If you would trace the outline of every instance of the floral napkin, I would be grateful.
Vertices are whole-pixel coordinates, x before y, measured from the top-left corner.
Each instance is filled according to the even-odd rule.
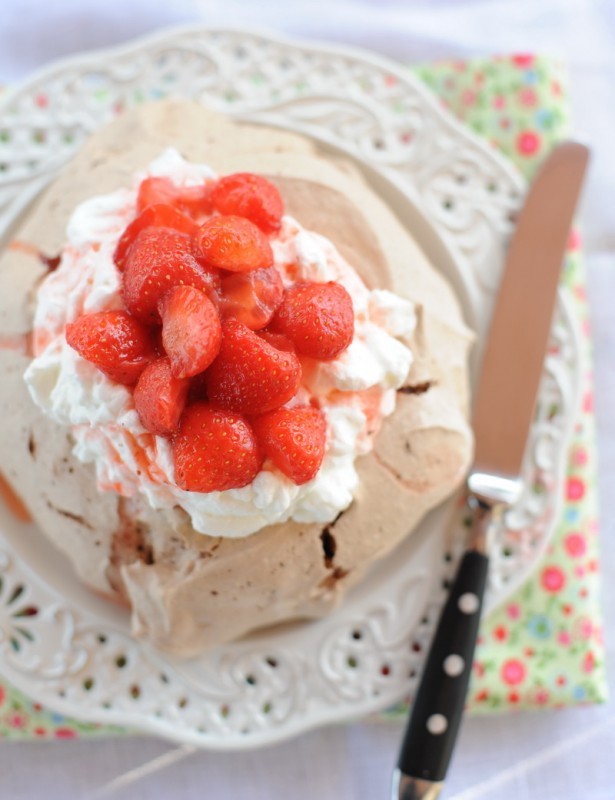
[[[565,503],[557,529],[546,554],[533,575],[507,602],[482,622],[469,701],[470,711],[478,713],[521,708],[554,707],[606,700],[607,693],[600,602],[595,469],[596,460],[589,330],[585,292],[584,268],[578,232],[572,232],[561,282],[570,290],[583,331],[583,401],[571,443],[565,487]],[[547,153],[558,142],[570,135],[570,124],[565,73],[561,65],[549,59],[527,55],[438,63],[412,68],[453,113],[507,155],[529,179]],[[77,722],[46,710],[9,686],[0,682],[0,739],[60,739],[120,732],[120,729]],[[397,707],[391,716],[404,709]]]

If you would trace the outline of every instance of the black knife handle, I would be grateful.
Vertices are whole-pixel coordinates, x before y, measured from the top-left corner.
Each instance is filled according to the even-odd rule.
[[[398,760],[398,768],[403,775],[431,782],[441,782],[445,777],[462,718],[476,643],[488,568],[488,558],[476,550],[467,550],[462,558],[447,600],[442,612],[412,707],[409,721]],[[483,506],[474,510],[473,526],[487,524],[490,511]]]

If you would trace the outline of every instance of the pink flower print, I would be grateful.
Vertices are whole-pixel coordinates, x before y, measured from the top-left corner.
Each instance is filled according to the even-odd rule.
[[[595,668],[596,664],[595,657],[592,651],[589,651],[585,656],[582,663],[582,671],[588,674],[592,672]]]
[[[570,533],[565,537],[564,546],[567,553],[571,558],[580,558],[585,555],[587,548],[586,538],[580,533]]]
[[[483,702],[487,700],[489,696],[489,694],[488,690],[484,689],[477,693],[475,697],[475,701],[478,703]]]
[[[541,578],[541,584],[546,591],[552,593],[556,593],[562,590],[565,584],[565,576],[563,572],[559,567],[549,566],[542,571]]]
[[[41,727],[36,727],[34,730],[34,734],[37,736],[45,736],[47,733],[46,729]]]
[[[0,686],[0,706],[3,705],[6,697],[5,688],[1,684]]]
[[[536,106],[538,98],[536,93],[534,89],[527,87],[519,91],[518,97],[521,104],[526,107],[532,107]]]
[[[508,702],[513,705],[519,703],[520,699],[520,697],[519,693],[515,691],[511,691],[507,696]]]
[[[548,702],[549,698],[549,694],[547,690],[543,689],[539,689],[535,692],[534,699],[537,705],[544,705]]]
[[[9,726],[13,728],[20,729],[24,728],[26,726],[28,719],[26,715],[18,712],[15,712],[7,716],[7,721]]]
[[[598,562],[596,559],[591,559],[587,564],[587,568],[589,572],[593,572],[593,573],[597,572],[599,567]]]
[[[592,391],[589,391],[584,394],[582,405],[583,413],[592,413],[594,409],[594,396]]]
[[[504,626],[500,625],[495,628],[493,632],[493,635],[496,641],[503,642],[507,639],[508,635],[508,629]]]
[[[585,640],[590,640],[594,631],[594,625],[592,621],[589,617],[581,617],[575,622],[574,631],[577,636]]]
[[[585,571],[584,567],[580,566],[576,566],[574,570],[574,573],[575,577],[581,578],[585,576]]]
[[[579,447],[574,450],[573,458],[575,465],[579,466],[583,466],[587,464],[588,458],[587,450],[583,447]]]
[[[569,477],[567,481],[566,492],[567,499],[571,501],[577,501],[583,498],[585,493],[585,485],[584,481],[576,477]]]
[[[499,110],[503,109],[506,105],[506,98],[502,95],[495,95],[492,101],[492,104],[495,109]]]
[[[556,679],[556,685],[560,687],[561,687],[565,686],[567,682],[567,678],[563,675],[559,675]]]
[[[475,673],[478,678],[482,678],[484,676],[485,672],[485,667],[483,663],[481,662],[475,661],[473,665]]]
[[[567,249],[574,251],[580,249],[581,245],[581,237],[580,233],[577,229],[573,228],[570,232],[567,245]]]
[[[61,739],[67,739],[76,738],[76,733],[74,730],[67,728],[57,728],[55,731],[55,737]]]
[[[533,131],[526,130],[520,133],[517,138],[517,149],[520,154],[526,156],[534,155],[539,149],[541,141],[539,135]]]
[[[509,659],[502,665],[501,672],[502,680],[507,684],[513,686],[520,684],[525,680],[526,674],[526,667],[519,659]]]
[[[511,57],[512,63],[521,68],[527,68],[533,65],[534,61],[534,56],[529,54],[516,54]]]
[[[508,605],[506,610],[507,614],[511,619],[516,620],[520,618],[521,614],[521,607],[516,603],[512,603]]]
[[[570,616],[574,610],[572,605],[568,603],[562,605],[561,609],[564,616]]]
[[[462,94],[461,99],[463,106],[473,106],[476,102],[477,95],[476,92],[470,89],[466,89]]]
[[[557,636],[557,642],[563,646],[568,646],[571,642],[571,634],[567,631],[560,631]]]

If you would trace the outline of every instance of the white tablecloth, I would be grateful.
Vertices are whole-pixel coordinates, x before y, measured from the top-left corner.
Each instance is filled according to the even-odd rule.
[[[573,100],[578,132],[594,147],[594,163],[583,210],[595,347],[602,512],[603,573],[615,575],[615,554],[612,550],[615,514],[607,499],[615,497],[615,232],[615,158],[609,153],[615,122],[615,5],[611,0],[413,0],[296,0],[288,3],[277,0],[71,0],[2,0],[0,7],[0,82],[15,81],[49,60],[71,52],[120,42],[162,26],[199,20],[211,24],[256,25],[306,37],[361,45],[404,60],[512,51],[552,52],[568,59],[573,79]],[[316,731],[280,746],[246,754],[191,754],[159,741],[141,737],[91,741],[0,745],[0,797],[16,800],[72,800],[93,797],[96,790],[116,780],[105,796],[123,800],[269,799],[370,800],[385,798],[402,728],[394,723],[360,723]],[[602,707],[469,719],[464,726],[445,794],[449,800],[563,800],[606,800],[615,796],[612,761],[615,750],[615,712],[611,704]],[[607,579],[604,594],[609,655],[615,641],[615,590]]]

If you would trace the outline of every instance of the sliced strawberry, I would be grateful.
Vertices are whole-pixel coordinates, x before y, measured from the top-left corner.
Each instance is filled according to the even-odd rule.
[[[139,213],[149,206],[155,204],[164,204],[173,205],[177,196],[177,189],[174,183],[168,177],[148,177],[141,182],[138,193],[137,202],[137,210]]]
[[[223,322],[223,337],[219,355],[205,374],[205,383],[210,402],[214,405],[248,414],[257,414],[278,408],[294,396],[301,380],[301,367],[296,354],[278,350],[240,322],[230,319]]]
[[[85,314],[66,326],[66,339],[69,345],[85,359],[93,364],[111,379],[125,385],[133,385],[154,355],[149,330],[124,310],[111,310]]]
[[[235,488],[240,488],[252,482],[261,468],[263,459],[251,427],[245,419],[238,414],[213,408],[206,403],[201,402],[188,406],[181,419],[179,430],[173,439],[173,446],[176,482],[179,487],[188,491],[201,492],[224,491]]]
[[[261,176],[250,173],[237,173],[222,178],[218,183],[213,192],[213,203],[216,210],[225,215],[235,215],[247,218],[266,233],[274,233],[280,229],[284,206],[282,198],[277,188],[270,182]]]
[[[176,205],[189,214],[196,217],[210,214],[213,210],[212,193],[216,184],[213,180],[199,185],[183,187],[177,190]]]
[[[166,227],[194,237],[199,228],[193,220],[170,205],[160,204],[148,205],[126,228],[119,240],[114,255],[114,262],[119,270],[123,271],[129,250],[135,239],[141,231],[151,227]]]
[[[158,324],[160,320],[158,304],[169,289],[178,285],[192,286],[206,293],[217,289],[220,281],[218,273],[214,270],[208,270],[198,263],[194,257],[190,238],[184,234],[165,228],[148,228],[138,235],[129,251],[123,276],[123,285],[122,289],[124,301],[129,311],[146,324]]]
[[[273,263],[273,254],[268,239],[259,228],[247,219],[237,216],[216,216],[205,222],[201,227],[197,235],[197,254],[207,264],[215,268],[238,272],[242,272],[271,267]]]
[[[267,269],[261,269],[245,272],[234,273],[222,279],[220,294],[220,307],[221,315],[226,318],[232,317],[242,322],[252,330],[258,330],[264,328],[271,320],[283,297],[284,287],[279,273],[275,266]]]
[[[221,339],[221,326],[218,314],[210,299],[201,291],[191,286],[175,286],[164,296],[159,305],[159,310],[162,321],[162,340],[164,348],[169,357],[174,376],[181,378],[191,377],[205,370],[219,353]]]
[[[324,457],[326,441],[326,422],[321,410],[308,406],[297,406],[290,408],[281,408],[253,419],[253,428],[263,453],[271,459],[277,467],[297,485],[301,485],[309,481],[316,475]]]
[[[209,214],[213,210],[212,193],[216,185],[215,181],[208,181],[198,185],[183,187],[178,187],[167,177],[150,177],[143,180],[139,188],[137,203],[137,208],[139,212],[153,204],[165,204],[172,205],[194,216]]]
[[[291,340],[283,334],[275,332],[269,329],[265,329],[257,331],[259,336],[272,346],[278,350],[286,352],[296,352],[296,348]]]
[[[300,354],[323,360],[331,360],[340,355],[351,344],[354,334],[354,314],[352,300],[346,289],[336,282],[320,283],[303,282],[295,284],[286,290],[282,301],[273,320],[272,327],[290,338]]]
[[[171,369],[171,364],[168,358],[160,358],[147,366],[142,373],[135,387],[133,396],[136,409],[142,424],[151,433],[160,436],[170,436],[176,431],[185,405],[190,383],[187,379],[183,379],[173,376]]]

